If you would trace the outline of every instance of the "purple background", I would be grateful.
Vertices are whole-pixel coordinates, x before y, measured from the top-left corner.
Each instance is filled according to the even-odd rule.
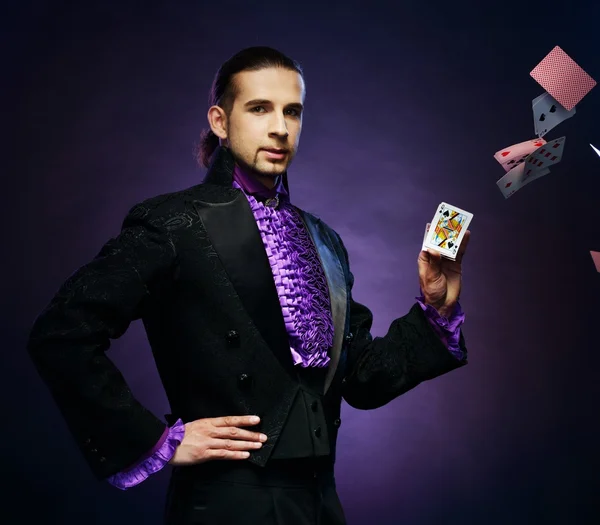
[[[95,481],[23,348],[31,323],[67,276],[97,253],[104,242],[117,233],[127,209],[144,198],[194,185],[204,176],[192,158],[192,147],[206,122],[207,91],[218,66],[239,49],[252,45],[272,45],[300,61],[306,71],[307,107],[299,153],[289,173],[293,202],[320,216],[344,237],[356,278],[355,297],[374,311],[373,335],[384,335],[392,319],[406,314],[418,292],[416,261],[425,225],[442,199],[474,213],[472,241],[465,261],[462,303],[468,317],[464,329],[470,354],[470,365],[419,387],[377,411],[356,411],[344,403],[336,478],[349,525],[504,524],[599,524],[598,340],[595,320],[600,282],[588,250],[600,250],[600,234],[596,229],[600,160],[588,144],[599,146],[600,87],[596,87],[577,107],[577,114],[546,135],[547,140],[567,135],[564,159],[551,173],[505,201],[494,183],[505,173],[492,156],[499,148],[534,137],[530,101],[544,91],[528,73],[557,44],[600,81],[599,2],[566,2],[548,28],[537,3],[526,10],[504,4],[460,7],[451,3],[403,2],[400,10],[380,2],[330,3],[325,7],[265,2],[244,8],[245,2],[216,2],[223,14],[215,14],[208,2],[74,2],[19,2],[1,16],[4,59],[2,89],[9,170],[4,172],[3,227],[3,370],[0,394],[4,400],[3,479],[10,484],[2,509],[3,523],[141,523],[161,524],[168,469],[127,493]],[[136,322],[109,352],[139,399],[159,417],[169,411],[141,324]]]

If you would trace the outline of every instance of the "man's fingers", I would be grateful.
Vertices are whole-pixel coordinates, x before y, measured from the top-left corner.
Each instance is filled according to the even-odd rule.
[[[261,433],[247,430],[237,427],[251,426],[255,425],[261,420],[256,416],[223,416],[225,417],[215,418],[210,420],[213,426],[210,433],[211,437],[217,438],[253,441],[259,441],[263,442],[267,440],[267,436]]]
[[[429,247],[425,255],[425,263],[422,267],[425,273],[424,277],[427,279],[435,279],[441,272],[441,259],[442,261],[441,253]]]
[[[205,460],[238,460],[247,459],[250,455],[248,451],[232,451],[224,449],[208,449],[205,453]]]
[[[262,443],[254,441],[244,441],[228,439],[213,439],[208,442],[209,449],[221,449],[231,451],[235,451],[254,450],[258,449],[262,447]]]
[[[457,253],[456,262],[460,263],[466,251],[469,241],[471,233],[470,230],[466,230],[465,234],[462,240],[461,244]]]
[[[252,441],[259,441],[263,442],[267,440],[267,436],[257,432],[252,432],[247,430],[234,427],[215,427],[210,431],[210,436],[214,438],[225,439],[230,439]]]
[[[221,427],[229,427],[250,426],[258,424],[260,422],[260,418],[257,416],[222,416],[224,417],[213,418],[209,419],[214,426]]]

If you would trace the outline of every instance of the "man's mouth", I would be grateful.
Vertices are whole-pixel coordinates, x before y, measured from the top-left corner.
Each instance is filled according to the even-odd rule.
[[[271,159],[277,160],[281,160],[286,157],[285,156],[288,150],[284,149],[274,148],[264,148],[261,150],[265,151],[267,157]]]

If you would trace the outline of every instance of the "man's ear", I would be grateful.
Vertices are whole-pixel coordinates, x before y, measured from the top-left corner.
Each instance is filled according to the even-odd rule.
[[[208,122],[213,133],[222,140],[227,140],[227,115],[222,107],[214,105],[209,108],[207,115]]]

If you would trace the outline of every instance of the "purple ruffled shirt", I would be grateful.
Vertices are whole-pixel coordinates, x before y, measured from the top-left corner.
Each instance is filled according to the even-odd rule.
[[[267,188],[256,179],[236,166],[234,173],[233,187],[241,189],[247,198],[259,229],[272,271],[290,343],[290,351],[295,365],[303,367],[327,367],[329,362],[328,348],[332,347],[334,331],[326,278],[317,251],[298,211],[289,201],[289,196],[280,177],[277,185],[272,189]],[[140,483],[166,466],[173,456],[185,433],[185,425],[179,418],[171,428],[167,427],[156,445],[142,458],[133,465],[107,479],[109,483],[122,490],[126,490]],[[423,295],[415,298],[438,336],[457,359],[464,358],[459,346],[460,327],[466,318],[458,302],[450,318],[444,318],[430,305],[425,305]]]

